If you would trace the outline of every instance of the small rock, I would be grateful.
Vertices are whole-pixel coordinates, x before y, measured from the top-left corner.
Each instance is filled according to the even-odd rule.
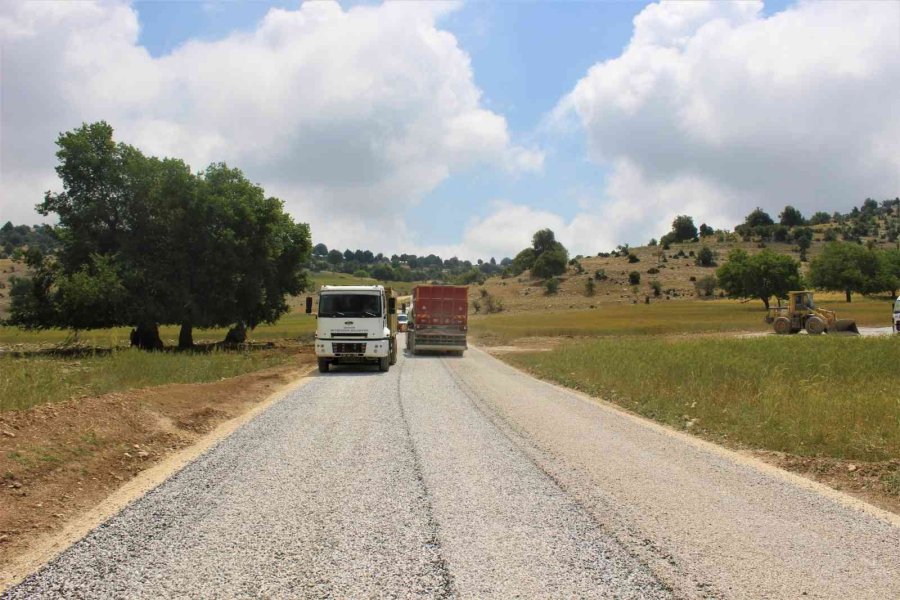
[[[8,487],[12,489],[18,489],[22,487],[22,484],[18,482],[12,482]]]
[[[65,516],[61,513],[55,513],[53,516],[56,518],[62,518]]]
[[[133,444],[133,448],[136,449],[140,449],[140,445],[138,444]]]
[[[4,542],[8,541],[9,537],[8,535],[4,534],[2,535],[0,535],[0,543],[4,543]]]
[[[132,458],[132,455],[130,453],[126,452],[124,454],[125,459],[126,458]]]
[[[141,458],[145,458],[149,456],[150,454],[149,452],[145,451],[139,451],[137,454],[137,456]]]
[[[5,430],[3,430],[2,433],[4,436],[12,438],[15,438],[16,436],[13,432]]]
[[[850,473],[857,471],[858,467],[856,465],[852,464],[847,467],[848,472],[852,472]]]

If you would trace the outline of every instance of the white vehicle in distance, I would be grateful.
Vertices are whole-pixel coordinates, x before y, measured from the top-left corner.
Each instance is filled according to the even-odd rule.
[[[398,332],[406,332],[408,328],[408,324],[409,320],[407,315],[403,313],[399,313],[397,317],[398,325]]]
[[[893,309],[893,325],[894,333],[900,334],[900,297],[898,297],[895,302]]]

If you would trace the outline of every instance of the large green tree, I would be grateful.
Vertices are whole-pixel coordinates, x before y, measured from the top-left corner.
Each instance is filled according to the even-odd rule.
[[[568,253],[564,246],[556,240],[554,232],[549,229],[541,229],[534,234],[532,240],[532,247],[534,259],[530,267],[533,276],[543,278],[555,276],[565,272],[568,261]]]
[[[771,297],[786,298],[788,291],[799,289],[801,285],[799,270],[799,263],[788,256],[775,253],[769,250],[764,250],[754,255],[750,255],[742,249],[734,249],[729,253],[727,261],[716,271],[719,285],[729,296],[739,298],[758,298],[764,303],[765,309],[769,308]]]
[[[58,171],[64,192],[47,194],[38,211],[58,215],[60,247],[54,257],[34,256],[29,259],[35,274],[28,283],[16,283],[10,322],[23,327],[90,328],[135,325],[132,342],[144,348],[161,348],[158,324],[181,324],[179,346],[193,345],[192,328],[235,325],[251,328],[262,322],[272,322],[288,310],[284,294],[298,294],[307,284],[302,266],[311,254],[309,226],[292,222],[278,199],[266,197],[262,189],[248,181],[239,170],[216,163],[197,176],[181,160],[147,157],[133,147],[113,141],[113,129],[104,122],[86,125],[58,137]]]
[[[880,286],[881,266],[877,252],[854,243],[842,242],[831,242],[826,245],[822,253],[810,262],[809,280],[812,286],[819,289],[845,292],[846,302],[852,302],[852,293],[870,293]]]

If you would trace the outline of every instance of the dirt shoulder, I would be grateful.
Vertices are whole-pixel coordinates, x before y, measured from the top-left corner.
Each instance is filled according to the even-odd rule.
[[[825,457],[809,457],[752,448],[721,436],[705,435],[701,432],[692,432],[707,440],[754,457],[774,466],[797,474],[842,492],[880,508],[900,515],[900,459],[872,462],[848,460]],[[524,352],[550,351],[563,344],[588,338],[543,337],[524,338],[501,342],[486,336],[474,340],[480,349],[502,360]],[[715,337],[719,335],[735,336],[741,333],[707,335],[678,335],[673,337]],[[622,411],[631,412],[627,407],[618,405]],[[664,340],[674,336],[659,336]]]
[[[14,560],[44,544],[140,474],[195,443],[218,426],[247,412],[288,383],[309,372],[315,357],[310,353],[300,353],[290,364],[203,384],[175,384],[135,390],[38,406],[29,410],[0,413],[0,574],[6,575]]]

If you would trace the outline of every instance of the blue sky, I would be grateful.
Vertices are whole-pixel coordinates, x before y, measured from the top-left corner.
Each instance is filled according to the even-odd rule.
[[[542,120],[592,64],[618,55],[632,34],[632,19],[647,5],[645,1],[543,3],[539,2],[469,2],[440,21],[441,27],[453,33],[472,61],[475,82],[482,92],[484,106],[505,116],[514,137],[535,142],[543,141],[539,131]],[[450,245],[471,217],[487,214],[492,199],[512,199],[536,208],[554,209],[568,219],[578,211],[578,198],[597,193],[605,177],[605,168],[587,161],[584,137],[573,136],[565,138],[554,137],[554,146],[542,172],[511,177],[490,167],[474,168],[461,175],[451,176],[419,203],[410,206],[408,221],[424,241]],[[137,1],[135,5],[141,18],[140,42],[155,56],[163,56],[190,39],[214,40],[235,31],[251,31],[271,7],[293,8],[297,2],[232,2],[222,3]],[[348,8],[361,3],[341,2]]]
[[[717,227],[731,228],[755,205],[776,214],[788,203],[804,212],[846,210],[866,197],[885,198],[900,194],[900,119],[894,100],[900,93],[900,2],[839,0],[820,2],[698,0],[690,2],[528,2],[394,3],[204,2],[10,0],[0,5],[3,72],[0,135],[0,219],[40,223],[33,209],[45,190],[60,188],[53,170],[56,136],[87,121],[108,120],[119,138],[150,154],[185,158],[196,170],[215,160],[235,165],[281,199],[296,219],[310,223],[317,243],[385,252],[434,252],[474,259],[515,255],[536,229],[550,226],[573,253],[596,253],[623,243],[640,244],[665,233],[675,215],[686,214]]]

